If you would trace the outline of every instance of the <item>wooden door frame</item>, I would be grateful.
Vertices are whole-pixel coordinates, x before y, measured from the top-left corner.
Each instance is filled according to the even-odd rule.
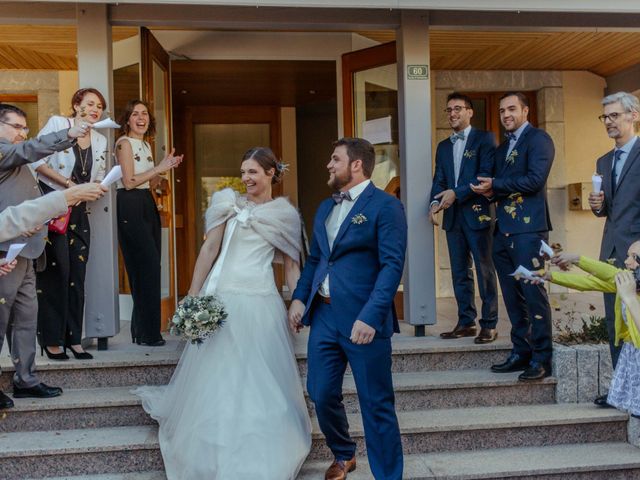
[[[178,283],[178,294],[182,295],[187,293],[201,242],[196,237],[196,222],[204,221],[196,212],[195,197],[196,179],[194,127],[199,124],[239,124],[266,123],[270,125],[270,138],[271,148],[277,157],[281,158],[282,145],[281,147],[280,107],[268,106],[193,106],[185,108],[176,118],[181,117],[175,128],[181,127],[182,133],[176,140],[177,151],[184,152],[184,161],[181,168],[176,171],[175,207],[176,217],[176,238],[177,252],[182,261],[177,265]],[[277,184],[274,188],[274,197],[280,194]],[[240,167],[240,159],[238,159],[238,170]]]
[[[163,70],[165,85],[164,99],[165,109],[165,123],[167,131],[167,144],[164,151],[169,152],[173,145],[172,107],[171,98],[171,79],[170,56],[147,28],[140,27],[141,59],[140,65],[142,97],[148,103],[150,112],[155,112],[153,84],[153,66],[155,61]],[[160,213],[162,227],[169,229],[169,242],[168,246],[169,258],[169,296],[161,299],[161,323],[163,331],[167,328],[169,320],[175,309],[177,297],[175,250],[175,229],[174,214],[175,208],[172,191],[174,183],[174,171],[169,171],[167,175],[169,183],[169,193],[159,196],[153,192],[155,201],[164,207]],[[155,152],[155,138],[150,140],[153,152]],[[162,159],[156,158],[156,163]]]
[[[396,41],[348,53],[342,55],[342,83],[343,105],[343,129],[345,137],[349,137],[354,135],[355,130],[353,110],[353,74],[357,72],[395,63],[397,62],[396,51]]]

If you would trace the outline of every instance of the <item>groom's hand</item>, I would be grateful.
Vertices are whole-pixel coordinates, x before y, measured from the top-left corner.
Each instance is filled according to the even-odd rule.
[[[360,320],[356,320],[353,325],[350,340],[351,338],[352,343],[362,345],[371,343],[373,341],[375,334],[375,329]]]
[[[289,327],[292,333],[299,333],[303,326],[302,321],[302,316],[305,310],[305,306],[300,300],[294,299],[291,303],[288,314]]]

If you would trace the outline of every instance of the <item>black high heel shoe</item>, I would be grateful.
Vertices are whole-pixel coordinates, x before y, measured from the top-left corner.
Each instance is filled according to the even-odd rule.
[[[70,356],[67,356],[64,350],[62,353],[52,353],[48,350],[47,346],[41,346],[41,355],[42,357],[45,352],[49,359],[56,360],[68,360]]]
[[[75,358],[76,359],[83,360],[87,360],[95,358],[89,353],[85,351],[81,352],[76,352],[70,345],[69,347],[65,347],[64,348],[64,352],[66,353],[67,348],[70,348],[69,349]]]

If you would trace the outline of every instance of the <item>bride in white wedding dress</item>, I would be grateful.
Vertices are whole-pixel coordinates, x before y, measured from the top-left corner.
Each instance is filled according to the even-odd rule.
[[[142,397],[143,408],[159,423],[159,440],[168,480],[286,480],[295,478],[311,447],[311,427],[287,323],[285,307],[274,282],[272,262],[284,261],[286,283],[292,292],[299,276],[298,262],[301,239],[300,219],[295,208],[283,197],[271,201],[271,185],[281,178],[283,168],[269,148],[253,148],[246,153],[241,166],[242,180],[248,190],[245,198],[228,188],[214,194],[206,218],[207,237],[198,256],[189,295],[219,295],[228,314],[225,324],[201,345],[187,344],[169,385],[162,387],[142,387],[133,392]]]

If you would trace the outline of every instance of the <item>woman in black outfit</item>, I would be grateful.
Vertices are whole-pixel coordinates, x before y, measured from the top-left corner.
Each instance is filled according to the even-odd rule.
[[[155,133],[155,121],[146,104],[138,100],[129,102],[120,121],[121,128],[115,151],[117,161],[122,168],[123,176],[118,185],[117,198],[118,237],[128,276],[133,300],[133,309],[131,323],[132,342],[149,346],[163,346],[165,342],[160,333],[161,323],[161,226],[156,204],[150,189],[159,183],[162,174],[177,166],[182,160],[182,156],[173,156],[174,149],[157,165],[154,164],[151,148],[147,140]]]

